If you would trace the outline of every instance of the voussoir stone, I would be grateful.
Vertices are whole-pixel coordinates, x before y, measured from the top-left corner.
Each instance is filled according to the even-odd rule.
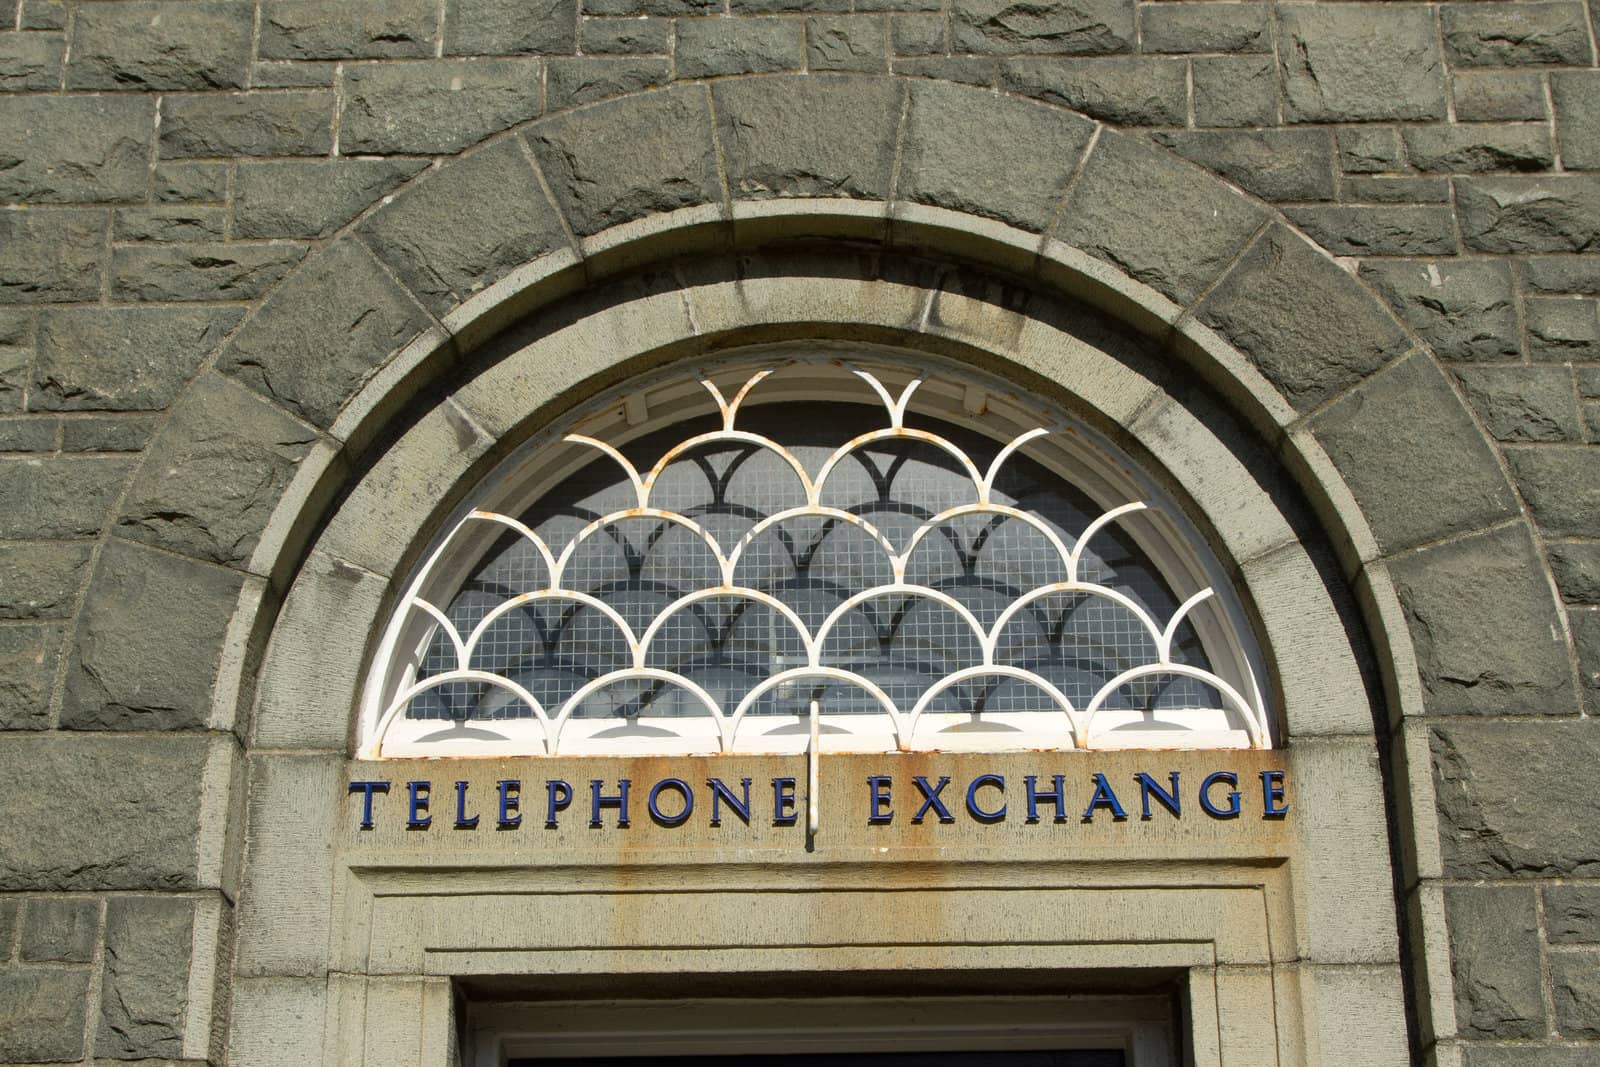
[[[1362,263],[1360,276],[1377,290],[1407,324],[1421,336],[1441,359],[1460,361],[1516,359],[1521,353],[1521,343],[1510,268],[1506,263],[1484,260],[1417,261],[1413,260],[1373,260]]]
[[[443,314],[508,271],[545,253],[570,247],[559,216],[540,188],[533,168],[519,143],[508,139],[456,160],[423,179],[359,225],[359,229],[381,259],[390,265],[409,289],[437,314]]]
[[[1094,130],[1091,122],[1060,110],[983,91],[936,82],[913,84],[896,193],[906,200],[994,218],[1031,232],[1043,232],[1054,218],[1069,177]]]
[[[341,159],[337,160],[252,162],[239,164],[235,184],[233,218],[234,236],[241,238],[322,238],[331,234],[426,167],[422,160]]]
[[[1264,211],[1235,191],[1202,175],[1194,166],[1140,140],[1108,130],[1102,134],[1073,188],[1054,236],[1105,260],[1183,306],[1189,304],[1230,264],[1267,216]]]
[[[332,148],[335,95],[328,90],[276,92],[220,93],[169,96],[162,99],[160,144],[162,157],[261,156],[326,156]]]
[[[1389,565],[1414,643],[1427,711],[1442,715],[1572,715],[1577,709],[1566,642],[1556,603],[1528,531],[1520,524],[1434,546],[1396,559]]]
[[[9,1062],[24,1063],[78,1061],[85,1051],[83,1039],[89,976],[87,971],[20,967],[0,964],[0,1057]]]
[[[203,560],[234,566],[246,562],[297,463],[315,440],[317,434],[242,385],[209,370],[196,379],[150,446],[143,466],[128,491],[115,529],[124,536]]]
[[[0,95],[0,199],[43,203],[141,200],[145,198],[152,133],[152,102],[146,98],[107,96],[40,96]]]
[[[1195,313],[1202,322],[1220,332],[1242,350],[1297,409],[1307,411],[1402,354],[1410,345],[1402,329],[1363,288],[1342,269],[1288,229],[1276,225],[1266,232],[1203,302]]]
[[[181,90],[243,87],[248,64],[254,13],[249,6],[226,2],[130,2],[87,4],[75,10],[67,76],[67,89]]]
[[[1527,1038],[1543,1034],[1542,975],[1535,896],[1533,887],[1449,887],[1445,891],[1457,1020],[1463,1036],[1478,1038]]]
[[[342,240],[317,256],[275,290],[256,315],[228,344],[218,362],[218,370],[237,378],[286,409],[319,426],[330,426],[344,404],[396,350],[429,325],[427,314],[384,271],[358,240]]]
[[[526,136],[544,176],[574,232],[582,237],[642,216],[721,201],[721,181],[712,134],[709,99],[704,88],[697,86],[663,91],[634,100],[615,101],[584,108],[541,123]]]
[[[1578,175],[1547,175],[1536,177],[1462,178],[1456,181],[1458,216],[1467,248],[1498,253],[1590,251],[1600,244],[1600,176]]]
[[[1195,163],[1213,171],[1251,193],[1269,200],[1315,201],[1332,199],[1335,194],[1333,137],[1330,131],[1306,129],[1243,131],[1198,130],[1168,131],[1155,134],[1153,139]]]
[[[1365,121],[1401,119],[1441,119],[1446,113],[1445,87],[1433,13],[1425,9],[1384,4],[1353,3],[1333,5],[1290,5],[1280,8],[1286,119],[1292,122]]]
[[[174,1058],[181,1057],[195,909],[193,900],[167,897],[115,897],[107,905],[105,960],[95,1047],[98,1055],[126,1059]]]
[[[1125,125],[1184,125],[1187,108],[1187,63],[1181,58],[1158,56],[1130,56],[1095,59],[1025,57],[1001,60],[999,87],[1076,110],[1100,120]]]
[[[205,726],[211,711],[211,689],[228,621],[234,610],[243,579],[233,572],[113,540],[103,549],[82,614],[75,648],[69,662],[61,716],[62,726],[69,729],[179,729]]]
[[[438,23],[438,7],[434,0],[344,0],[336,5],[319,0],[269,0],[261,5],[259,53],[262,58],[283,60],[416,57],[433,55],[433,43]]]
[[[235,308],[84,308],[53,310],[42,316],[30,407],[41,410],[165,410],[201,362],[243,318],[242,310]]]
[[[346,92],[340,122],[339,149],[343,154],[455,153],[499,131],[540,115],[542,104],[542,70],[538,59],[494,59],[490,60],[432,60],[407,63],[355,65],[345,71]]]
[[[1003,54],[1067,54],[1090,55],[1130,52],[1134,44],[1134,2],[1127,0],[954,0],[951,12],[951,33],[956,52]]]
[[[0,212],[0,300],[11,302],[61,302],[94,300],[100,298],[108,215],[105,211],[77,210],[38,211],[12,210]]]
[[[900,108],[900,87],[888,79],[842,75],[735,80],[714,84],[713,91],[731,193],[737,199],[761,199],[792,196],[882,199],[888,196]]]

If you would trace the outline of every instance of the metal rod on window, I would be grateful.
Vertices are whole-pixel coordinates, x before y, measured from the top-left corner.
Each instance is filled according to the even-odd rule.
[[[811,699],[809,711],[808,785],[807,809],[808,815],[808,847],[814,847],[814,842],[819,826],[819,700]]]

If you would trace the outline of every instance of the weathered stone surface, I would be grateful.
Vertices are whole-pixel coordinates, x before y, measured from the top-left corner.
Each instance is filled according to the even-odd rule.
[[[1451,80],[1456,118],[1463,122],[1479,122],[1541,120],[1546,118],[1546,104],[1543,80],[1537,73],[1529,72],[1462,70],[1453,72]]]
[[[1516,124],[1512,125],[1471,124],[1467,125],[1410,127],[1405,130],[1404,136],[1410,160],[1417,169],[1426,172],[1464,173],[1507,170],[1534,171],[1547,169],[1553,165],[1553,149],[1548,128],[1543,125]]]
[[[0,735],[0,768],[7,783],[8,818],[0,823],[0,891],[73,891],[118,889],[185,889],[196,885],[196,840],[201,773],[209,742],[200,736],[106,737],[55,733]],[[62,812],[93,812],[93,818],[61,818]],[[0,1048],[10,1031],[0,1014]],[[0,1013],[15,1001],[0,994]]]
[[[261,5],[258,51],[263,59],[331,59],[417,57],[434,55],[433,44],[438,23],[438,7],[434,0],[346,0],[334,6],[317,0],[266,0]]]
[[[1577,708],[1558,609],[1526,529],[1517,526],[1436,546],[1395,561],[1390,565],[1414,643],[1428,711],[1435,714],[1571,715]]]
[[[315,439],[315,434],[243,387],[208,371],[191,386],[187,396],[151,444],[146,462],[128,491],[115,528],[125,536],[200,559],[232,566],[248,559],[264,525],[296,465]]]
[[[1572,627],[1573,641],[1577,652],[1580,681],[1585,713],[1592,716],[1600,713],[1600,611],[1572,608],[1567,612]]]
[[[602,100],[668,84],[671,80],[671,63],[666,58],[650,57],[558,57],[547,61],[547,108],[552,111]]]
[[[451,163],[446,171],[425,178],[359,227],[377,254],[430,309],[442,314],[507,271],[540,255],[569,245],[557,214],[540,189],[530,163],[517,144],[507,140]]]
[[[585,15],[630,16],[667,16],[715,14],[722,12],[722,5],[715,0],[589,0],[583,6]]]
[[[368,251],[356,241],[345,240],[324,251],[284,283],[224,351],[216,366],[286,409],[319,426],[330,426],[342,406],[393,353],[429,325],[429,320],[420,307],[386,275]]]
[[[334,161],[288,161],[239,164],[235,181],[234,236],[241,238],[319,238],[328,236],[427,166],[420,160],[342,159]]]
[[[1377,203],[1449,203],[1451,196],[1449,179],[1442,177],[1417,177],[1386,175],[1347,175],[1341,182],[1342,197],[1347,201],[1361,201]]]
[[[1273,125],[1276,121],[1279,103],[1279,88],[1277,64],[1270,56],[1200,56],[1192,60],[1193,100],[1195,123],[1202,127],[1228,127]]]
[[[1522,1038],[1538,1036],[1544,1032],[1541,964],[1535,910],[1535,891],[1531,888],[1450,887],[1445,890],[1445,908],[1449,928],[1457,1021],[1463,1036],[1475,1038]]]
[[[1501,66],[1527,64],[1589,65],[1593,59],[1582,3],[1574,2],[1536,2],[1532,3],[1451,3],[1441,7],[1441,23],[1446,52],[1454,66]]]
[[[1586,251],[1600,244],[1600,176],[1554,176],[1487,178],[1462,178],[1456,182],[1458,214],[1466,247],[1480,251],[1501,253]]]
[[[1073,188],[1055,235],[1061,240],[1090,252],[1181,304],[1189,304],[1231,262],[1265,218],[1260,209],[1241,196],[1198,178],[1191,167],[1140,141],[1108,131],[1103,134]]]
[[[141,200],[146,196],[152,124],[152,105],[149,100],[131,97],[6,96],[0,96],[0,198],[37,203]]]
[[[62,419],[61,424],[61,450],[67,452],[136,452],[142,450],[157,426],[157,416],[136,414],[72,418]]]
[[[0,542],[0,619],[62,618],[70,615],[85,577],[91,546],[83,543],[49,542]]]
[[[807,77],[719,83],[713,89],[730,188],[735,198],[761,199],[788,196],[839,196],[881,200],[888,195],[901,102],[899,87],[887,79],[856,76],[822,75]]]
[[[975,86],[992,87],[996,82],[996,61],[987,57],[975,56],[946,56],[935,55],[892,60],[891,67],[894,74],[910,77],[925,78]]]
[[[168,96],[161,99],[161,153],[166,158],[198,156],[325,156],[331,151],[335,97],[331,91],[303,91],[232,93]]]
[[[125,246],[114,249],[111,272],[112,293],[115,298],[150,301],[226,300],[254,299],[281,280],[305,254],[304,246],[279,243],[255,244],[231,242],[157,246]]]
[[[888,50],[885,20],[877,16],[854,15],[811,17],[806,22],[807,44],[807,68],[813,71],[883,71],[887,69]]]
[[[58,419],[46,416],[0,417],[0,452],[51,452],[56,450]],[[0,374],[5,368],[0,364]]]
[[[1444,118],[1446,105],[1442,67],[1432,13],[1424,9],[1376,4],[1342,4],[1338,5],[1294,5],[1280,9],[1280,54],[1283,58],[1285,89],[1285,118],[1290,122],[1359,121]]]
[[[43,730],[50,728],[49,703],[59,665],[65,634],[59,624],[0,627],[0,730]]]
[[[1572,788],[1600,756],[1600,724],[1588,719],[1544,722],[1439,724],[1433,728],[1432,743],[1446,877],[1460,878],[1557,875],[1592,877],[1600,873],[1600,799],[1590,790]]]
[[[451,0],[446,10],[444,47],[446,54],[481,55],[543,54],[570,54],[576,51],[577,25],[577,0]]]
[[[334,86],[337,64],[331,61],[269,61],[255,63],[251,69],[251,84],[254,89],[277,88],[328,88]]]
[[[1542,532],[1553,537],[1593,537],[1600,528],[1600,453],[1586,446],[1541,446],[1505,449],[1506,458],[1529,509]]]
[[[1132,51],[1135,37],[1133,0],[1042,0],[1036,3],[1013,0],[954,0],[951,10],[951,30],[955,51],[1011,55],[1030,54],[1097,55]]]
[[[1363,262],[1360,274],[1434,350],[1443,359],[1457,361],[1514,359],[1520,355],[1521,346],[1510,270],[1505,264],[1479,260],[1457,260],[1444,262],[1395,260]]]
[[[901,56],[928,56],[943,52],[946,46],[946,21],[941,15],[922,13],[894,15],[891,19],[891,43],[894,53]]]
[[[590,55],[614,55],[667,54],[670,49],[673,27],[670,20],[659,18],[601,18],[584,18],[580,28],[583,53]]]
[[[1338,255],[1406,256],[1419,255],[1451,255],[1457,250],[1453,215],[1448,207],[1423,205],[1393,205],[1353,207],[1341,205],[1287,208],[1285,214],[1323,247]]]
[[[1311,425],[1316,436],[1349,485],[1383,551],[1389,553],[1431,540],[1475,530],[1517,514],[1516,499],[1496,465],[1493,451],[1435,363],[1419,351],[1366,382],[1316,416]],[[1373,457],[1405,456],[1405,463],[1390,463]]]
[[[1562,367],[1487,366],[1460,368],[1457,373],[1470,401],[1491,434],[1501,441],[1526,443],[1581,440],[1581,428],[1570,372]]]
[[[1379,173],[1399,169],[1405,165],[1401,136],[1397,128],[1384,126],[1354,126],[1340,129],[1337,134],[1341,168],[1347,173]]]
[[[1156,133],[1153,138],[1188,159],[1215,172],[1249,192],[1269,200],[1330,200],[1335,194],[1332,135],[1326,130],[1287,129],[1231,132],[1195,130]]]
[[[45,211],[16,210],[0,212],[0,302],[49,302],[93,300],[99,298],[108,218],[105,212],[85,210]]]
[[[632,219],[694,205],[718,202],[721,198],[721,180],[712,136],[709,100],[703,88],[697,87],[658,92],[642,101],[599,104],[544,123],[527,136],[542,171],[574,232],[583,237]]]
[[[1052,108],[945,84],[929,83],[912,87],[897,189],[903,199],[991,217],[1032,232],[1043,232],[1054,216],[1071,173],[1094,129],[1089,122]],[[1006,145],[1028,145],[1027,154],[1001,151]]]
[[[5,500],[8,506],[0,510],[0,539],[79,538],[98,536],[129,467],[127,460],[96,457],[29,458],[0,460],[0,500]]]
[[[1529,298],[1524,305],[1530,356],[1536,359],[1553,360],[1590,360],[1600,357],[1600,310],[1595,300],[1584,298]]]
[[[249,57],[253,15],[250,6],[227,2],[126,2],[89,4],[77,9],[73,24],[67,79],[68,89],[178,90],[243,87]]]
[[[778,18],[738,18],[683,19],[677,23],[676,58],[678,78],[690,78],[800,70],[804,60],[804,24],[794,20]]]
[[[1502,1046],[1469,1044],[1464,1047],[1465,1067],[1590,1067],[1591,1049],[1583,1047],[1537,1046],[1522,1043]]]
[[[0,1057],[9,1062],[54,1062],[81,1059],[84,1053],[83,1037],[89,975],[88,971],[0,966]]]
[[[59,87],[65,46],[64,36],[24,33],[8,33],[0,37],[0,92],[53,90]]]
[[[154,169],[153,198],[160,202],[219,203],[227,199],[228,165],[220,163],[184,162],[163,162]]]
[[[160,410],[167,407],[200,363],[244,317],[241,308],[174,309],[162,308],[76,308],[51,311],[42,318],[30,405],[34,410]]]
[[[164,243],[223,240],[227,232],[227,211],[219,206],[192,206],[185,203],[147,207],[129,207],[116,211],[113,218],[113,239],[119,241],[138,241]]]
[[[1564,600],[1575,603],[1600,604],[1600,541],[1580,543],[1555,543],[1547,546],[1547,552],[1557,584]]]
[[[227,622],[233,612],[242,580],[237,574],[113,540],[103,550],[82,612],[76,646],[69,661],[61,719],[67,729],[184,729],[204,726],[210,714],[211,690]]]
[[[6,946],[7,956],[13,942],[20,910],[20,901],[14,898],[0,900],[0,945]]]
[[[38,898],[27,901],[22,917],[19,956],[22,961],[82,963],[91,961],[98,939],[100,906],[98,900],[78,898]]]
[[[163,897],[123,897],[111,899],[107,905],[105,962],[95,1045],[97,1055],[128,1059],[181,1056],[183,1051],[183,1026],[187,995],[195,905],[190,899]]]
[[[1555,72],[1551,77],[1550,84],[1563,167],[1570,170],[1600,170],[1600,110],[1594,103],[1600,96],[1600,72],[1592,71]]]
[[[1552,943],[1600,943],[1600,886],[1588,885],[1560,885],[1547,887],[1543,890],[1546,937]]]
[[[25,391],[30,381],[34,347],[35,319],[31,313],[18,310],[0,310],[0,411],[19,411],[23,406]],[[0,451],[15,450],[7,448]]]
[[[1250,4],[1202,3],[1153,4],[1143,12],[1141,23],[1141,46],[1144,51],[1180,53],[1201,52],[1271,52],[1270,11],[1264,7]]]
[[[1584,952],[1552,956],[1550,963],[1555,1023],[1562,1036],[1569,1038],[1594,1039],[1600,1036],[1600,953]]]
[[[1239,347],[1298,410],[1307,411],[1404,352],[1409,343],[1402,329],[1376,307],[1369,294],[1342,270],[1292,232],[1275,225],[1257,242],[1198,308],[1197,317]]]
[[[538,60],[501,59],[475,62],[442,60],[405,64],[377,64],[352,67],[345,72],[346,95],[342,113],[339,143],[341,153],[454,153],[520,121],[539,116],[541,108],[541,68]]]
[[[1130,57],[1098,60],[1025,58],[1001,61],[999,87],[1065,106],[1108,122],[1131,125],[1183,125],[1187,114],[1187,76],[1184,61],[1160,57]]]

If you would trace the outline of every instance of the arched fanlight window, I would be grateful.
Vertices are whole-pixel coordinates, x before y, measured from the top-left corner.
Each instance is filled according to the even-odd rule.
[[[523,448],[481,485],[427,554],[389,622],[364,696],[362,756],[803,751],[814,727],[827,750],[1265,747],[1271,744],[1255,649],[1221,569],[1176,509],[1123,456],[1083,426],[972,372],[866,352],[786,351],[638,380]]]

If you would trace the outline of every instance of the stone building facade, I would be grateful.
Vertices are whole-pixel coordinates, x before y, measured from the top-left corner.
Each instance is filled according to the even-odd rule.
[[[471,1024],[477,974],[538,971],[525,953],[450,969],[439,946],[351,947],[357,921],[433,924],[396,903],[412,870],[491,870],[495,863],[347,833],[356,708],[381,618],[445,512],[535,429],[636,374],[742,346],[810,341],[877,344],[979,366],[1086,419],[1171,483],[1237,577],[1290,708],[1281,741],[1311,782],[1286,837],[1239,846],[1291,857],[1294,947],[1271,950],[1276,1041],[1227,1034],[1262,1007],[1221,992],[1210,1039],[1190,1020],[1192,1061],[1578,1066],[1600,1060],[1600,728],[1600,76],[1594,0],[1333,3],[1095,0],[18,0],[0,7],[0,798],[0,1062],[445,1063]],[[1386,907],[1339,911],[1346,878]]]

